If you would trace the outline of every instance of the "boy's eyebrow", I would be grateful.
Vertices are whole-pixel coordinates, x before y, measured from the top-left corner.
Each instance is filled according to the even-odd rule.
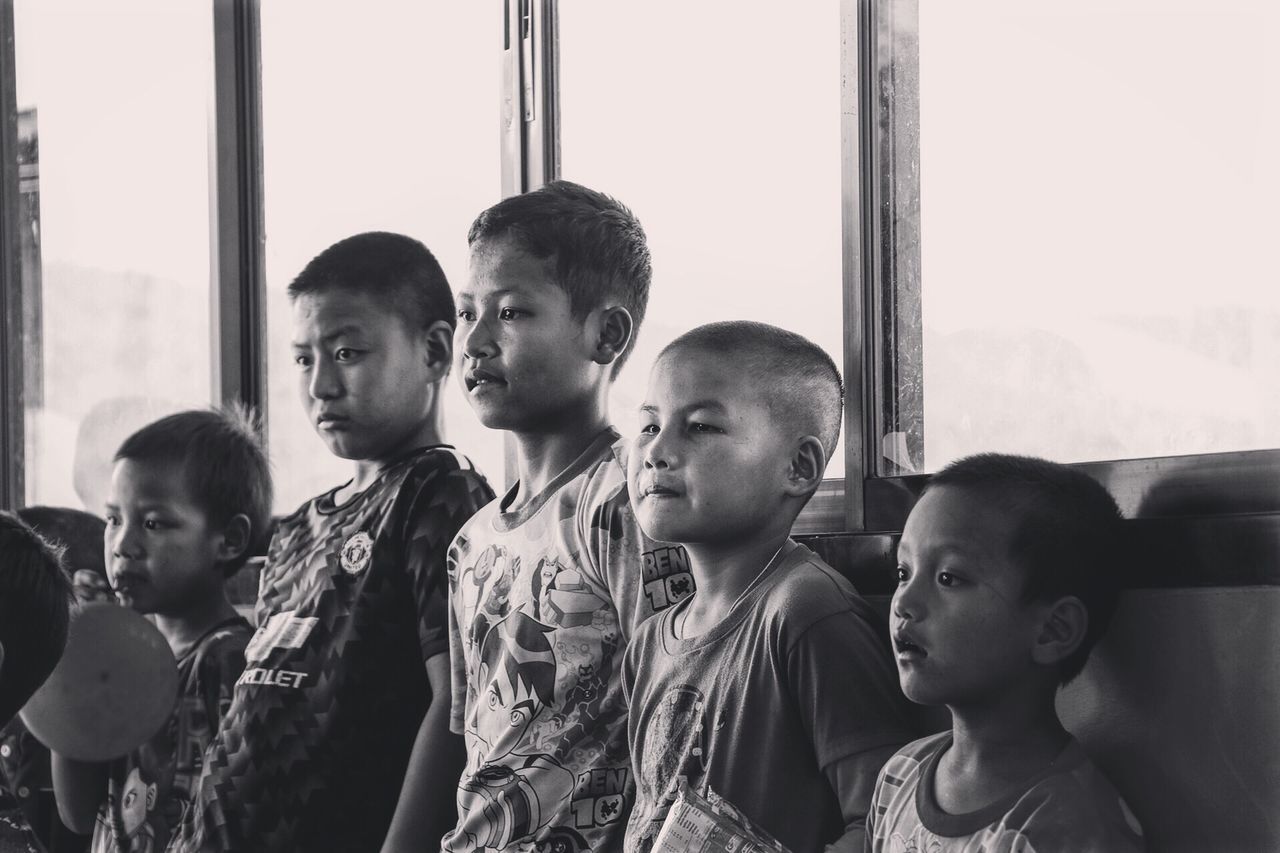
[[[357,324],[345,324],[327,333],[321,337],[321,342],[326,343],[340,337],[348,335],[357,335],[362,333],[363,329]],[[294,348],[304,348],[309,344],[295,340],[291,342]]]
[[[703,409],[719,412],[725,412],[725,406],[719,402],[713,399],[706,399],[692,402],[681,407],[681,411],[691,411]],[[653,404],[646,403],[639,406],[639,412],[643,414],[656,414],[659,410],[657,406]]]

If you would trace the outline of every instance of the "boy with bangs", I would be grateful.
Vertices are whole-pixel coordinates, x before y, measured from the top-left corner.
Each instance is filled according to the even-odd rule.
[[[820,484],[839,432],[843,392],[838,371],[828,355],[802,336],[762,323],[735,321],[699,326],[662,350],[651,372],[629,474],[630,492],[640,526],[651,538],[682,544],[688,552],[698,592],[639,628],[626,655],[623,683],[630,711],[629,732],[640,793],[625,836],[628,853],[646,853],[653,848],[673,803],[685,790],[713,803],[727,800],[746,820],[794,853],[859,850],[876,773],[888,756],[909,738],[906,704],[897,688],[881,621],[846,579],[789,536],[793,522]]]
[[[460,743],[448,733],[449,681],[445,560],[447,546],[460,525],[493,495],[470,461],[443,441],[440,394],[451,364],[454,303],[444,272],[424,245],[400,234],[366,233],[340,241],[315,257],[288,287],[293,309],[293,349],[303,406],[331,452],[353,462],[353,479],[307,502],[277,525],[262,573],[255,634],[247,649],[247,666],[206,759],[194,821],[185,824],[179,850],[252,851],[357,851],[433,849],[452,819],[453,784],[461,762]]]
[[[18,517],[0,510],[0,726],[9,723],[50,675],[61,657],[66,642],[72,596],[71,586],[55,550]],[[31,828],[21,806],[7,798],[0,798],[0,850],[22,853],[37,853],[43,849]]]
[[[467,762],[458,791],[458,823],[443,844],[452,853],[486,850],[617,851],[634,794],[619,676],[623,651],[638,623],[686,593],[691,584],[683,551],[644,540],[628,505],[622,444],[608,417],[607,394],[643,319],[652,271],[643,229],[630,211],[612,197],[560,180],[536,191],[507,199],[480,214],[469,231],[471,280],[460,295],[456,344],[460,382],[483,424],[512,433],[518,480],[503,497],[484,508],[461,530],[449,554],[450,626],[454,691],[452,729],[466,737]]]
[[[902,689],[916,703],[947,706],[953,718],[952,730],[908,744],[886,764],[877,785],[868,836],[873,852],[1003,850],[1093,853],[1143,850],[1142,828],[1115,789],[1062,726],[1054,705],[1058,688],[1078,675],[1116,607],[1122,568],[1118,545],[1121,514],[1108,491],[1087,475],[1062,465],[1029,457],[985,454],[957,461],[934,475],[906,521],[899,548],[898,585],[891,606],[892,635]]]
[[[60,815],[71,830],[91,834],[94,853],[127,853],[163,849],[189,806],[204,752],[230,701],[233,686],[244,667],[244,651],[251,634],[249,623],[235,611],[226,594],[226,582],[268,537],[272,488],[267,462],[251,425],[241,415],[211,411],[186,411],[156,421],[128,437],[117,451],[105,509],[104,556],[110,585],[121,604],[151,616],[176,657],[180,692],[169,722],[148,741],[123,758],[103,765],[87,764],[52,754],[53,779]]]

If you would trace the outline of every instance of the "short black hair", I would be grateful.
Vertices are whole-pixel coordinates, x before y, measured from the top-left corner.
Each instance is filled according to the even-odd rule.
[[[986,452],[952,462],[930,478],[924,492],[944,486],[972,489],[997,502],[1017,518],[1010,545],[1012,559],[1025,575],[1024,601],[1052,601],[1065,596],[1076,596],[1088,612],[1088,628],[1080,647],[1060,664],[1061,683],[1067,683],[1080,673],[1094,645],[1105,631],[1116,608],[1122,583],[1121,523],[1123,516],[1109,490],[1084,472],[1040,458]]]
[[[71,583],[62,566],[59,553],[13,513],[0,511],[0,641],[4,648],[3,664],[0,668],[0,725],[7,723],[46,680],[60,658],[66,642],[72,598]]]
[[[125,460],[181,466],[192,498],[207,513],[211,524],[225,526],[235,515],[245,514],[251,523],[249,547],[236,559],[223,566],[228,577],[239,569],[249,557],[263,552],[270,534],[272,487],[269,465],[249,413],[233,408],[183,411],[160,419],[138,430],[125,440],[114,457],[117,461]]]
[[[17,515],[44,539],[56,548],[61,548],[63,562],[67,571],[89,570],[104,578],[106,574],[103,543],[105,530],[105,520],[91,513],[69,507],[33,506],[17,509]]]
[[[402,315],[422,330],[439,321],[447,322],[451,330],[456,327],[457,317],[453,295],[444,271],[431,251],[421,242],[405,235],[387,232],[366,232],[343,239],[324,250],[311,260],[288,286],[290,300],[302,295],[335,290],[366,294],[376,299],[397,315]]]
[[[678,337],[663,349],[658,358],[683,348],[698,349],[739,364],[751,375],[753,388],[766,393],[769,409],[775,419],[787,419],[802,435],[813,435],[820,439],[829,462],[838,442],[842,416],[844,389],[839,371],[828,353],[800,334],[761,322],[736,320],[716,322],[700,326]]]
[[[554,264],[552,279],[567,293],[573,315],[579,319],[613,301],[628,311],[632,319],[632,343],[615,361],[614,376],[627,360],[645,315],[653,269],[645,232],[633,212],[616,198],[569,181],[559,180],[529,192],[509,197],[480,213],[468,230],[468,245],[474,249],[478,243],[506,238],[531,257]]]

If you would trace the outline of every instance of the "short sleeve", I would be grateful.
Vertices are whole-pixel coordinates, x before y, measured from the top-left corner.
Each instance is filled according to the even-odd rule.
[[[467,682],[465,654],[457,608],[456,581],[459,561],[465,540],[460,534],[454,540],[449,549],[447,557],[447,567],[450,586],[448,608],[448,637],[450,656],[451,687],[450,730],[455,734],[462,735],[464,731],[465,708],[467,689]]]
[[[235,685],[246,666],[245,650],[251,637],[251,632],[246,622],[210,638],[200,653],[196,666],[196,688],[203,704],[210,730],[215,732],[230,706]]]
[[[694,584],[687,552],[681,545],[656,542],[644,534],[631,507],[623,469],[619,461],[611,460],[603,465],[597,488],[588,490],[588,495],[597,495],[588,508],[585,537],[588,551],[588,564],[596,569],[607,587],[618,614],[624,636],[629,639],[639,625],[651,616],[668,608],[693,592]]]
[[[471,467],[461,467],[455,454],[450,450],[432,455],[413,469],[402,486],[396,503],[403,513],[401,524],[405,571],[417,616],[417,629],[423,661],[449,650],[447,559],[449,545],[464,523],[494,497],[484,478]]]
[[[912,739],[907,708],[886,645],[879,636],[878,626],[868,617],[848,607],[817,620],[795,640],[788,651],[787,672],[788,686],[798,706],[819,763],[824,770],[835,761],[870,750],[904,744]]]

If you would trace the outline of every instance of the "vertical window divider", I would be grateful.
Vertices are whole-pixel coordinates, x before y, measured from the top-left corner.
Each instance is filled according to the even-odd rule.
[[[14,5],[12,0],[0,0],[0,310],[3,314],[0,318],[0,508],[15,509],[23,505],[25,496],[24,465],[25,440],[24,429],[25,411],[23,381],[23,290],[19,233],[21,204],[19,183]]]
[[[213,398],[221,404],[240,402],[258,413],[262,440],[266,443],[267,366],[264,259],[263,166],[262,146],[260,17],[258,0],[212,0],[214,46],[211,163],[211,272],[213,357]]]

